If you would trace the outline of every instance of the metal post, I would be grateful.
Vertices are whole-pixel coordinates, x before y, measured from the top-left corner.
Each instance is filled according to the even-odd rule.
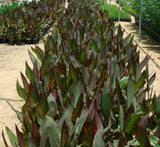
[[[139,43],[141,40],[141,27],[142,15],[142,10],[143,0],[141,0],[140,3],[140,11],[139,24]]]
[[[111,0],[110,1],[110,7],[111,5]]]
[[[121,0],[119,0],[119,12],[118,21],[120,21],[120,12]]]

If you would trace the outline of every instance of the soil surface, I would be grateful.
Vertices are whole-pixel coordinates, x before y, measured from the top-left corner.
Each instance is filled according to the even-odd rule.
[[[20,72],[21,70],[24,74],[25,72],[25,64],[26,60],[31,66],[31,63],[28,54],[28,50],[29,50],[36,45],[9,46],[8,44],[0,44],[0,121],[0,147],[3,147],[4,145],[1,134],[2,130],[5,132],[5,128],[6,126],[12,130],[14,133],[15,131],[15,124],[17,124],[20,129],[20,124],[17,118],[16,114],[11,108],[7,102],[7,101],[16,109],[20,111],[22,106],[24,102],[20,99],[16,91],[16,84],[17,78],[20,82]],[[125,36],[131,33],[135,36],[134,39],[135,42],[138,42],[138,49],[140,52],[140,60],[142,60],[147,54],[151,56],[150,60],[149,61],[149,66],[150,74],[152,74],[156,71],[156,79],[153,85],[154,92],[158,95],[160,94],[159,83],[160,85],[160,46],[147,35],[146,34],[146,33],[142,31],[142,36],[140,44],[138,41],[138,28],[134,23],[134,18],[132,18],[132,22],[119,22],[116,24],[121,24],[122,28],[125,29]],[[36,44],[43,48],[43,43]]]

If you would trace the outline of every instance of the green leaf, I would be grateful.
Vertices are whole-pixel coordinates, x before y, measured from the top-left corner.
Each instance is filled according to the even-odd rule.
[[[77,77],[76,69],[74,68],[72,64],[70,64],[69,67],[69,71],[71,76],[74,81],[77,81],[78,78]]]
[[[134,98],[135,98],[134,84],[133,79],[132,81],[132,76],[130,75],[128,80],[127,93],[127,101],[126,108],[128,109],[132,103]]]
[[[65,120],[64,120],[61,132],[61,147],[66,147],[66,144],[68,144],[69,136],[69,131],[66,123]]]
[[[105,117],[108,117],[108,114],[110,106],[111,98],[110,91],[109,78],[103,89],[102,98],[101,102],[102,110],[103,113]]]
[[[83,62],[87,59],[87,55],[86,50],[82,50],[80,54],[80,61]]]
[[[47,139],[48,138],[49,138],[49,142],[51,147],[57,147],[57,146],[59,147],[60,145],[60,131],[56,123],[51,117],[47,116],[45,116],[45,118],[40,128],[41,139],[40,142],[40,146],[44,147],[46,145]]]
[[[139,80],[136,82],[135,86],[135,90],[142,88],[144,86],[146,77],[146,72],[144,71],[141,76]]]
[[[53,38],[55,42],[57,42],[58,34],[56,29],[54,27],[53,34]]]
[[[82,83],[81,79],[79,79],[76,84],[74,88],[74,95],[73,93],[74,97],[74,108],[76,108],[79,98],[81,93]]]
[[[119,83],[120,87],[122,90],[128,85],[128,81],[129,77],[123,77],[120,81]]]
[[[23,84],[26,95],[27,94],[29,93],[29,85],[27,80],[23,74],[21,72],[21,77]]]
[[[158,147],[159,145],[159,141],[160,141],[158,137],[149,135],[148,137],[149,137],[150,144],[155,147]]]
[[[41,64],[40,63],[34,55],[29,51],[28,50],[29,56],[33,65],[36,63],[38,68],[39,70],[41,66]]]
[[[76,56],[78,53],[78,46],[76,40],[72,40],[72,53]]]
[[[124,127],[124,111],[122,105],[120,105],[119,116],[119,121],[121,130],[123,131]]]
[[[126,123],[125,128],[125,132],[129,133],[135,129],[137,125],[138,120],[140,119],[141,113],[137,114],[136,113],[132,113],[128,122],[124,122]]]
[[[53,94],[50,94],[47,99],[49,108],[50,110],[54,105],[55,107],[55,101],[53,96],[51,95]]]
[[[91,50],[93,48],[96,54],[97,52],[98,54],[99,50],[96,44],[95,40],[91,39]]]
[[[8,135],[10,142],[13,147],[17,147],[18,145],[18,139],[17,138],[13,133],[8,127],[6,127],[6,131]]]
[[[153,110],[155,113],[157,115],[160,109],[159,106],[158,101],[155,95],[154,96],[152,100],[152,106]]]
[[[103,134],[101,130],[98,130],[96,133],[94,138],[92,147],[105,147],[105,144],[103,138]]]
[[[20,97],[24,99],[26,102],[27,98],[24,88],[20,87],[22,86],[20,85],[18,80],[17,79],[16,88],[17,86],[17,91]]]
[[[35,50],[32,46],[31,48],[33,52],[34,52],[41,63],[42,63],[44,55],[43,54],[42,48],[41,50],[38,46],[35,46]]]
[[[38,103],[37,108],[39,114],[42,119],[44,118],[49,109],[48,104],[46,97],[42,94],[40,98],[39,99]]]
[[[29,80],[30,81],[31,81],[32,75],[33,73],[27,62],[26,62],[25,66],[26,64],[26,75]]]

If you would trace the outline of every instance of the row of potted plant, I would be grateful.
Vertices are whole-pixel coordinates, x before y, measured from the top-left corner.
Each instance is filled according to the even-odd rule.
[[[4,14],[4,13],[6,9],[9,10],[10,14],[12,11],[13,10],[18,7],[20,7],[18,6],[22,4],[21,2],[20,4],[17,2],[12,1],[11,3],[3,4],[0,5],[0,13],[1,15]]]
[[[41,37],[41,36],[45,34],[51,25],[54,21],[54,8],[56,4],[55,1],[47,0],[46,1],[32,2],[28,3],[26,2],[16,8],[10,13],[8,9],[5,9],[4,14],[2,15],[0,15],[0,43],[18,44],[25,43],[37,43]]]
[[[109,18],[107,12],[102,12],[99,5],[94,3],[96,0],[72,0],[64,13],[59,14],[52,35],[48,36],[44,43],[44,50],[36,45],[29,54],[34,67],[32,69],[26,62],[26,74],[21,74],[23,87],[17,81],[17,90],[19,95],[25,102],[22,108],[22,113],[14,109],[22,125],[22,131],[16,125],[16,136],[7,127],[6,129],[12,145],[24,147],[28,146],[47,147],[76,147],[80,146],[87,147],[104,147],[109,146],[120,147],[139,146],[144,147],[159,146],[160,142],[154,133],[160,125],[159,119],[160,111],[158,104],[157,97],[152,94],[152,84],[155,78],[155,74],[148,76],[148,62],[149,58],[147,55],[140,63],[139,56],[139,51],[137,51],[137,46],[133,44],[133,37],[130,35],[124,38],[121,26],[116,26],[114,22]],[[8,146],[8,144],[2,132],[5,145]]]

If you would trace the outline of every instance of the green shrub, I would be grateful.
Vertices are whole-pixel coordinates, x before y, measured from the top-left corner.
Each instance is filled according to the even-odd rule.
[[[160,33],[160,23],[159,25],[160,19],[160,1],[158,0],[145,0],[143,1],[142,12],[142,16],[144,21],[146,21],[152,29],[154,31],[158,33]],[[140,0],[134,0],[132,3],[133,9],[138,13],[140,13]]]
[[[108,11],[109,17],[109,18],[113,19],[118,20],[119,12],[119,8],[115,5],[109,5],[105,3],[106,4],[101,4],[101,6],[100,6],[103,11]],[[122,10],[121,9],[120,16],[121,21],[126,20],[132,21],[131,20],[130,14],[129,14],[126,12]]]
[[[4,14],[2,15],[0,15],[0,39],[1,41],[7,43],[11,41],[9,40],[16,40],[14,41],[20,40],[24,43],[34,43],[32,42],[37,43],[41,37],[42,36],[46,33],[50,26],[54,21],[56,16],[55,11],[61,2],[56,3],[56,0],[44,0],[46,1],[32,2],[28,3],[26,2],[22,5],[17,8],[16,8],[10,12],[10,10],[6,9]]]
[[[12,2],[11,4],[9,3],[0,5],[0,14],[3,15],[6,10],[9,11],[10,14],[14,9],[19,7],[19,3],[17,2]]]
[[[139,53],[132,42],[134,38],[130,35],[123,39],[123,32],[120,26],[116,27],[113,21],[108,18],[108,13],[100,10],[98,5],[89,0],[81,0],[83,1],[73,0],[65,11],[65,14],[59,14],[56,25],[51,36],[48,36],[44,43],[44,50],[36,46],[32,50],[33,53],[29,52],[30,57],[33,64],[33,70],[26,64],[26,74],[21,74],[23,87],[17,81],[17,90],[19,95],[25,102],[22,108],[22,112],[16,112],[22,124],[22,132],[16,126],[16,137],[7,127],[6,131],[8,132],[12,144],[20,144],[20,146],[42,146],[49,147],[60,146],[65,147],[78,146],[91,146],[95,147],[114,146],[129,146],[135,144],[140,144],[140,146],[149,146],[154,143],[158,145],[159,141],[156,136],[152,135],[152,131],[159,127],[159,123],[158,118],[160,113],[156,96],[152,96],[150,89],[155,78],[155,74],[149,76],[147,64],[149,57],[145,57],[143,61],[139,63]],[[6,146],[8,145],[2,132]]]

